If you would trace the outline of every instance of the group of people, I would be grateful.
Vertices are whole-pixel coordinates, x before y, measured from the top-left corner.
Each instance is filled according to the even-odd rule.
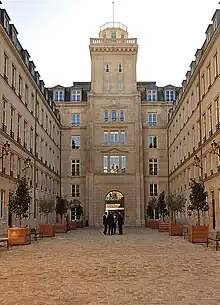
[[[108,235],[112,235],[116,234],[116,229],[118,224],[118,229],[119,235],[122,235],[123,233],[123,228],[124,222],[123,217],[119,211],[117,215],[116,214],[116,213],[109,212],[108,214],[106,211],[103,217],[103,221],[104,229],[103,233],[106,235],[108,232]]]

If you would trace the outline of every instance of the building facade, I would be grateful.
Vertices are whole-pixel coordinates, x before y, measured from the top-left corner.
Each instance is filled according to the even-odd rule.
[[[17,37],[18,33],[14,25],[9,23],[10,19],[6,11],[3,8],[0,12],[1,23],[0,28],[0,117],[1,122],[0,131],[0,141],[1,145],[0,162],[0,233],[4,233],[7,229],[8,225],[16,224],[16,220],[9,214],[8,207],[9,195],[15,192],[17,179],[24,176],[28,179],[32,201],[29,213],[29,218],[25,220],[25,224],[37,225],[40,221],[40,216],[38,212],[38,199],[44,197],[53,198],[60,193],[60,129],[61,127],[59,114],[55,106],[55,104],[49,96],[48,90],[44,86],[44,82],[40,79],[40,75],[35,69],[35,65],[30,59],[28,51],[23,49]],[[8,155],[5,155],[4,145],[7,140],[10,145]]]
[[[220,152],[219,148],[220,138],[219,100],[220,86],[220,80],[219,76],[220,68],[220,10],[216,10],[212,20],[206,31],[206,39],[202,47],[196,51],[195,60],[191,62],[190,69],[186,74],[186,78],[182,84],[182,88],[179,101],[170,111],[170,119],[168,123],[169,177],[169,186],[171,190],[185,191],[187,198],[189,194],[189,185],[190,179],[202,180],[205,184],[206,189],[208,193],[209,211],[209,217],[205,217],[204,221],[208,223],[211,230],[215,230],[220,228],[220,193],[219,189],[220,177]],[[185,218],[188,218],[187,208]],[[196,220],[192,219],[193,223]]]
[[[141,226],[144,222],[147,203],[152,196],[156,196],[162,191],[168,192],[176,190],[185,192],[188,198],[190,179],[202,179],[205,183],[210,204],[209,217],[203,221],[209,221],[211,228],[216,229],[220,224],[219,192],[218,188],[220,161],[218,156],[212,153],[218,151],[219,135],[219,51],[220,47],[219,36],[220,13],[218,9],[213,17],[213,22],[207,29],[207,37],[203,47],[196,52],[196,59],[192,63],[181,88],[170,85],[163,87],[158,87],[155,82],[138,82],[136,78],[136,68],[138,52],[137,38],[129,38],[127,27],[120,23],[108,23],[100,28],[99,37],[90,39],[91,71],[91,82],[75,82],[69,88],[59,85],[46,89],[27,50],[23,49],[17,38],[17,31],[5,10],[1,8],[0,41],[0,118],[2,123],[0,127],[1,162],[0,175],[0,233],[7,230],[8,225],[16,224],[16,220],[11,217],[7,207],[10,194],[15,191],[17,179],[24,174],[30,181],[32,201],[29,216],[25,223],[37,226],[42,219],[38,211],[38,202],[40,198],[54,198],[58,195],[65,196],[69,201],[77,199],[83,204],[84,217],[91,226],[99,226],[102,222],[102,215],[107,210],[120,210],[124,215],[126,224],[132,226]],[[8,155],[4,155],[4,145],[7,140],[10,145]],[[186,210],[184,221],[190,221]],[[76,216],[70,214],[71,220]]]
[[[85,218],[89,220],[89,224],[97,226],[102,223],[102,216],[105,210],[120,209],[124,214],[126,225],[139,226],[144,223],[145,215],[145,207],[151,195],[157,196],[159,192],[163,190],[167,191],[168,183],[167,131],[168,112],[178,93],[178,89],[170,85],[163,88],[157,87],[155,82],[137,82],[136,75],[136,67],[138,50],[137,39],[128,37],[127,27],[119,23],[108,23],[100,28],[99,37],[90,39],[91,70],[91,83],[74,83],[70,88],[65,88],[60,85],[49,89],[52,93],[61,117],[61,160],[61,180],[62,194],[66,194],[69,200],[76,198],[84,204]],[[123,198],[123,206],[118,207],[116,197]]]

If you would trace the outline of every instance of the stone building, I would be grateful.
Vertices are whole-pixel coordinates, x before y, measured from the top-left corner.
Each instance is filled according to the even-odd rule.
[[[220,80],[219,76],[220,70],[220,10],[216,10],[212,20],[206,31],[206,38],[204,43],[201,48],[196,51],[195,58],[190,65],[190,69],[186,74],[186,78],[183,82],[179,102],[170,111],[170,119],[167,127],[169,140],[169,185],[171,190],[175,190],[184,191],[188,197],[189,194],[189,183],[190,179],[202,180],[205,184],[206,189],[208,193],[208,200],[210,208],[208,221],[211,230],[220,229],[220,193],[219,189],[220,177],[220,129],[219,106]],[[186,209],[186,219],[188,217]]]
[[[66,196],[68,200],[79,199],[84,209],[84,216],[92,226],[99,226],[102,221],[102,216],[105,210],[120,210],[124,215],[126,225],[139,226],[144,223],[146,206],[151,196],[156,196],[162,191],[183,190],[188,195],[190,178],[203,179],[209,192],[209,200],[211,209],[210,224],[215,228],[219,226],[219,193],[218,189],[219,157],[211,153],[211,143],[215,139],[218,150],[219,102],[218,98],[219,90],[219,9],[213,17],[213,24],[208,27],[206,40],[202,48],[196,52],[196,60],[192,62],[191,67],[181,88],[170,85],[163,87],[158,87],[155,82],[139,82],[136,78],[136,67],[138,52],[137,38],[129,38],[127,27],[120,23],[107,23],[100,28],[99,37],[90,39],[91,71],[91,82],[75,82],[69,88],[58,85],[46,89],[27,50],[23,49],[17,38],[17,31],[5,10],[1,8],[0,39],[0,118],[2,122],[0,129],[0,144],[3,148],[7,140],[10,145],[8,155],[1,158],[0,181],[0,232],[6,230],[11,221],[7,206],[10,193],[14,192],[18,176],[27,175],[31,187],[32,203],[27,224],[36,225],[41,221],[37,206],[38,200],[43,197],[54,198],[59,194]],[[71,220],[76,216],[70,214]]]

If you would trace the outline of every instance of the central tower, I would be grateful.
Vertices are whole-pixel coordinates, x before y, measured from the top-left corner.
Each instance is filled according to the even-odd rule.
[[[124,211],[125,223],[129,225],[140,225],[144,218],[143,167],[142,135],[141,114],[141,102],[139,94],[137,91],[136,70],[138,47],[136,38],[129,38],[126,26],[117,22],[105,23],[100,29],[99,38],[90,38],[91,72],[91,91],[88,98],[87,154],[86,169],[87,167],[86,182],[87,193],[86,202],[89,213],[89,221],[90,225],[100,225],[102,222],[102,216],[106,209],[105,200],[106,196],[109,192],[116,191],[120,192],[124,197]]]

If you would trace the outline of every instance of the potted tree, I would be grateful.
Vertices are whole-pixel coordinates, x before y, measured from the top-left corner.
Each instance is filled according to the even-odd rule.
[[[69,223],[69,227],[70,229],[74,229],[78,228],[83,227],[83,222],[82,218],[83,214],[83,208],[81,203],[80,200],[76,199],[70,201],[69,208],[71,211],[71,221]],[[72,219],[72,215],[74,215],[74,219]]]
[[[158,229],[159,227],[159,220],[156,220],[157,210],[157,198],[153,196],[152,196],[149,201],[148,203],[147,210],[147,215],[146,226],[153,229]]]
[[[10,195],[9,206],[9,210],[12,216],[14,214],[19,220],[19,227],[14,227],[8,228],[8,241],[9,245],[23,245],[30,244],[31,242],[31,238],[30,229],[26,227],[21,227],[22,221],[23,218],[27,218],[31,200],[31,198],[27,181],[25,177],[23,177],[18,180],[16,192],[11,197]]]
[[[207,211],[210,209],[206,200],[207,196],[207,192],[205,191],[205,187],[203,182],[199,181],[197,183],[194,179],[190,184],[191,189],[190,198],[189,196],[190,200],[189,210],[198,212],[197,213],[197,223],[198,224],[189,226],[188,239],[189,242],[196,243],[206,243],[208,238],[209,232],[209,226],[207,225],[201,225],[201,212]]]
[[[159,228],[159,232],[169,232],[169,222],[165,221],[165,216],[169,215],[168,214],[167,206],[166,204],[165,197],[165,193],[163,190],[159,195],[157,202],[157,207],[160,215]]]
[[[172,193],[168,195],[166,201],[167,201],[167,205],[171,213],[171,221],[169,225],[169,235],[174,236],[182,236],[183,234],[183,224],[181,223],[177,223],[177,222],[176,218],[178,213],[183,211],[184,208],[186,203],[186,198],[183,193],[173,194]]]
[[[39,210],[40,213],[45,215],[46,217],[46,223],[40,224],[40,231],[43,235],[45,237],[54,237],[55,235],[55,228],[54,224],[50,224],[49,221],[49,215],[53,213],[55,210],[55,203],[53,199],[49,199],[43,198],[42,200],[41,198],[38,204]]]
[[[68,201],[64,198],[60,196],[57,196],[56,211],[56,213],[58,217],[58,222],[60,219],[60,222],[56,223],[55,228],[55,232],[58,233],[66,233],[67,231],[67,225],[65,221],[63,223],[63,216],[67,213],[68,209]]]

